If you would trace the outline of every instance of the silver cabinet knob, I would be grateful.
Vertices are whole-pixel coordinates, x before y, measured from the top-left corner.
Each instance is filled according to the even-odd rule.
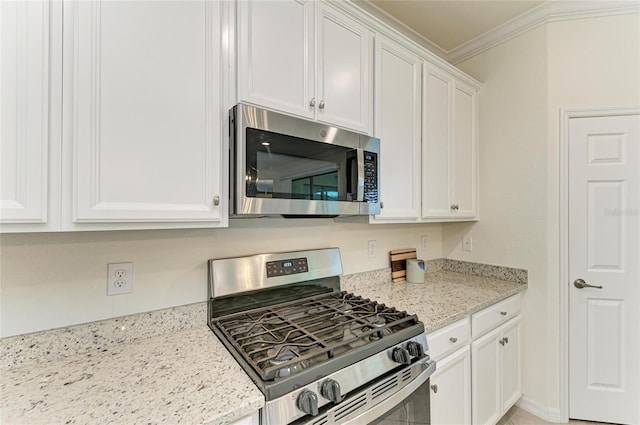
[[[326,108],[325,107],[325,103],[324,100],[321,100],[319,104],[319,108],[322,109]]]
[[[310,102],[310,106],[313,107],[315,107],[316,103],[316,99],[314,98],[312,98]]]
[[[215,195],[213,199],[213,203],[216,207],[217,206],[220,204],[220,197],[216,195],[216,197]]]
[[[450,337],[449,339],[451,343],[455,343],[459,340],[455,337]]]
[[[593,285],[587,284],[584,280],[579,278],[574,281],[574,286],[579,289],[588,288],[592,288],[601,289],[604,288],[600,285]]]
[[[437,384],[433,384],[432,386],[431,384],[431,388],[435,394],[436,393],[438,392],[438,386]]]

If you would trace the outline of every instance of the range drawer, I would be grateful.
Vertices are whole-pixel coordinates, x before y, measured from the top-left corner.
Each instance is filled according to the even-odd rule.
[[[428,353],[431,357],[433,359],[437,361],[452,352],[468,343],[470,339],[470,323],[468,317],[445,327],[437,330],[427,335],[427,343],[429,348]]]
[[[521,303],[521,294],[517,294],[486,309],[472,315],[471,320],[472,336],[474,339],[480,336],[486,332],[498,326],[516,316],[520,313]]]

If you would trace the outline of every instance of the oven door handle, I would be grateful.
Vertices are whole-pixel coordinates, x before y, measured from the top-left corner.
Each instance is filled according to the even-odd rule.
[[[426,382],[436,369],[436,363],[426,358],[420,362],[423,370],[415,379],[393,395],[382,401],[370,409],[355,417],[342,422],[341,425],[360,425],[364,423],[369,423],[378,418],[401,402]]]

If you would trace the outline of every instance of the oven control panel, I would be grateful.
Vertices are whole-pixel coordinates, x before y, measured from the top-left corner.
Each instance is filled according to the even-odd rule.
[[[308,262],[306,257],[301,258],[267,262],[266,265],[267,278],[283,276],[288,275],[308,272]]]

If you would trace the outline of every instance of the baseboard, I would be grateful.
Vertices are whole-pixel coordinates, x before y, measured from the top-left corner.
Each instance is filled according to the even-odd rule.
[[[562,420],[561,413],[559,408],[550,408],[543,406],[536,402],[523,396],[516,404],[520,408],[542,419],[547,422],[556,423],[565,423],[567,422]]]

